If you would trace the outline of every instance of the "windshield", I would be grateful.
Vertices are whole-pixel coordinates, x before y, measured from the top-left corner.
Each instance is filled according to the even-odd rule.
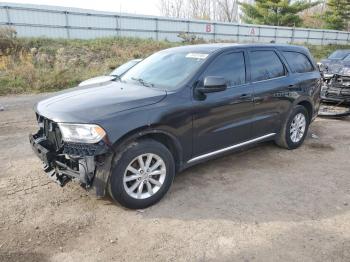
[[[165,89],[169,91],[177,89],[179,85],[198,69],[208,56],[208,54],[202,53],[176,52],[163,51],[154,54],[144,60],[132,68],[122,76],[121,81],[130,82],[142,85]]]
[[[109,74],[112,76],[121,76],[123,74],[135,65],[141,61],[142,60],[133,60],[129,61],[124,64],[123,64],[115,69]]]
[[[350,52],[349,51],[345,51],[339,50],[334,52],[327,58],[332,59],[344,59],[344,57],[350,54]]]
[[[344,59],[344,61],[350,61],[350,54],[348,54]]]

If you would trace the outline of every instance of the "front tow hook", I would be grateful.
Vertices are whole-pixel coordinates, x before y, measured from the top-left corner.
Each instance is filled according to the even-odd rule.
[[[54,182],[58,184],[62,187],[64,187],[71,179],[67,176],[63,174],[61,174],[61,175],[56,172],[56,170],[52,170],[51,172],[47,173],[48,177],[54,181]]]

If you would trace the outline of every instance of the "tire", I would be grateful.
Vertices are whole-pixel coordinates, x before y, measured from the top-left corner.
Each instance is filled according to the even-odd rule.
[[[124,207],[132,209],[141,209],[146,208],[158,202],[168,191],[172,183],[175,173],[175,166],[173,157],[169,150],[162,144],[152,139],[145,139],[133,142],[127,146],[118,155],[113,162],[111,175],[109,181],[109,190],[110,196]],[[145,167],[141,168],[140,157]],[[158,166],[152,171],[153,167]]]
[[[293,109],[289,115],[282,128],[278,137],[275,141],[276,144],[281,147],[291,150],[295,149],[301,146],[303,143],[307,134],[310,122],[310,118],[306,109],[306,108],[300,105],[296,105]],[[305,128],[302,135],[296,137],[292,137],[292,124],[295,123],[297,116],[303,116],[305,120]]]

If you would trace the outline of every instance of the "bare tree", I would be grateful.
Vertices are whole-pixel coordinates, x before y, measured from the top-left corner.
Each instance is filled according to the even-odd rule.
[[[211,18],[211,0],[188,0],[189,6],[188,5],[189,9],[190,17],[195,19],[199,19],[210,20]]]
[[[159,9],[162,15],[169,17],[197,19],[212,20],[222,21],[229,22],[237,22],[239,17],[238,10],[238,0],[159,0]]]
[[[226,22],[237,22],[239,17],[238,10],[238,1],[236,0],[217,0],[218,10],[219,15],[218,20]]]
[[[183,18],[187,17],[186,11],[185,4],[184,0],[160,0],[159,3],[159,8],[162,15],[169,17],[179,18]]]

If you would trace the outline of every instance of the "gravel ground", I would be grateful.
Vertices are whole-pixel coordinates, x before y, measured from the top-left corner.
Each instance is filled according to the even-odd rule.
[[[33,104],[43,95],[0,97],[0,102],[5,108],[0,114],[0,261],[200,261],[350,261],[350,120],[332,120],[316,119],[304,144],[299,150],[289,151],[279,148],[270,143],[265,143],[246,151],[234,154],[193,167],[178,175],[170,191],[160,203],[146,210],[132,211],[113,204],[109,198],[98,200],[72,182],[62,189],[47,178],[41,169],[40,162],[30,150],[27,134],[37,129],[32,108]]]

